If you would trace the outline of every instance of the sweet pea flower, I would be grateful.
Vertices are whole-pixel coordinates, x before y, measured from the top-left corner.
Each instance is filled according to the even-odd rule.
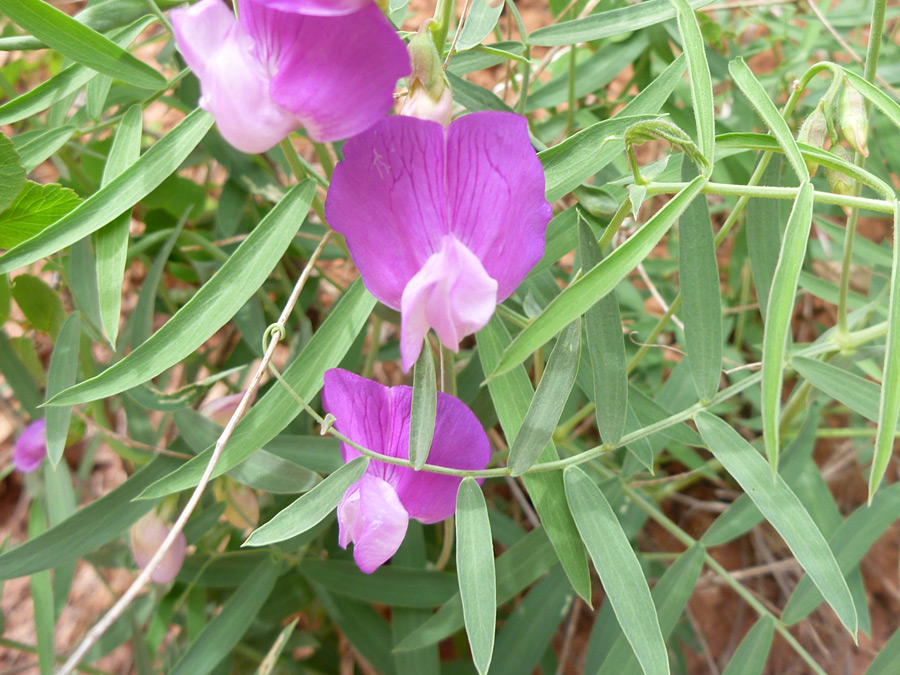
[[[544,196],[545,184],[542,167],[530,143],[525,118],[511,113],[481,112],[458,118],[446,128],[436,122],[402,116],[389,117],[343,145],[344,159],[335,169],[325,208],[328,221],[344,237],[366,287],[381,303],[401,312],[401,354],[404,371],[414,365],[429,327],[434,329],[444,346],[458,352],[460,340],[486,326],[498,303],[508,298],[543,255],[545,230],[553,211]]]
[[[324,142],[347,138],[372,126],[393,107],[393,93],[397,80],[409,74],[409,59],[404,44],[376,4],[369,0],[238,0],[239,21],[221,0],[201,0],[187,8],[170,12],[177,46],[201,84],[200,106],[214,115],[224,139],[240,150],[250,153],[265,152],[301,125],[313,140]]]
[[[130,532],[130,538],[132,553],[137,564],[142,570],[146,567],[172,529],[155,511],[151,510],[133,525]],[[154,583],[165,584],[174,580],[181,568],[185,557],[186,542],[184,534],[180,532],[158,566],[151,574],[150,578]]]
[[[372,460],[362,478],[349,488],[338,507],[339,543],[344,549],[352,541],[354,559],[362,572],[371,573],[395,554],[404,539],[410,517],[428,525],[444,520],[455,514],[456,496],[462,478],[449,475],[437,474]],[[383,455],[408,460],[412,388],[407,386],[388,387],[340,369],[331,369],[324,374],[323,407],[336,418],[335,428],[356,443]],[[482,470],[491,458],[489,441],[480,423],[468,407],[455,397],[438,392],[434,438],[428,460],[429,464],[459,469]],[[347,444],[341,444],[341,453],[346,463],[361,455]]]
[[[39,419],[28,425],[17,439],[13,457],[13,462],[16,469],[24,474],[37,470],[47,453],[46,436],[46,423],[45,419]]]

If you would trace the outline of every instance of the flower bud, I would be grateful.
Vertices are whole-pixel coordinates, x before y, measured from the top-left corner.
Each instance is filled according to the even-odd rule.
[[[865,157],[869,154],[867,146],[868,124],[865,101],[861,94],[845,80],[844,87],[838,99],[838,120],[842,135],[855,150]]]
[[[203,404],[200,409],[200,413],[223,427],[227,425],[232,416],[238,408],[245,392],[240,392],[235,394],[222,397],[210,400]]]
[[[16,442],[13,459],[14,467],[22,473],[28,473],[37,470],[47,453],[46,438],[46,423],[44,419],[40,419],[29,424],[18,438]]]
[[[401,108],[400,114],[438,122],[445,126],[449,125],[452,114],[452,97],[450,88],[442,67],[440,56],[427,30],[427,24],[423,24],[416,35],[412,37],[408,47],[412,66],[412,73],[408,80],[408,95]]]
[[[132,552],[137,564],[141,569],[145,568],[156,553],[171,530],[170,526],[153,510],[132,525],[130,536]],[[155,583],[164,584],[171,582],[176,577],[182,566],[185,557],[186,541],[183,533],[179,533],[160,563],[150,575],[150,579]]]
[[[226,521],[233,526],[242,530],[258,526],[260,512],[256,493],[250,488],[227,479],[217,481],[213,485],[213,493],[216,499],[226,503],[226,509],[223,515]]]
[[[824,149],[825,141],[827,134],[827,122],[821,102],[806,119],[803,123],[797,135],[797,141],[801,142],[819,149]],[[811,177],[815,175],[819,164],[806,158],[806,165]]]
[[[832,192],[842,195],[849,196],[853,194],[852,180],[842,172],[827,167],[825,171],[826,180]],[[831,152],[837,156],[849,162],[851,161],[849,154],[841,145],[836,145],[831,148]]]

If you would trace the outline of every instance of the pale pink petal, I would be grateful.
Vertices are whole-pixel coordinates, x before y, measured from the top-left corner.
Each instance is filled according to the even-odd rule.
[[[185,8],[172,10],[170,16],[178,49],[193,72],[201,79],[205,76],[207,61],[222,45],[237,23],[234,13],[220,0],[202,0]]]
[[[132,526],[130,534],[132,552],[138,566],[142,569],[146,568],[172,529],[152,510]],[[159,565],[151,574],[150,579],[156,583],[165,584],[174,580],[181,568],[185,557],[186,541],[183,533],[179,533]]]
[[[340,532],[339,541],[343,548],[351,541],[354,545],[353,556],[359,567],[364,573],[372,573],[394,555],[399,548],[405,536],[408,525],[409,517],[392,486],[380,478],[367,474],[349,490],[338,510],[338,516]]]
[[[37,470],[47,453],[46,436],[46,423],[44,419],[40,419],[31,423],[25,428],[16,441],[13,457],[13,462],[16,469],[24,474]]]

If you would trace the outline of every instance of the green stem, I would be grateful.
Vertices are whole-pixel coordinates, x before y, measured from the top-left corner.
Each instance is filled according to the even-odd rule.
[[[574,132],[575,128],[576,94],[575,88],[576,78],[577,52],[573,44],[569,52],[568,77],[568,106],[566,116],[566,137],[571,136]]]
[[[438,0],[435,10],[434,21],[430,26],[432,37],[439,54],[443,57],[444,50],[451,23],[453,19],[455,7],[455,0]]]
[[[630,198],[626,197],[621,205],[610,221],[605,230],[598,243],[599,249],[604,253],[621,227],[625,219],[631,212],[632,207]]]
[[[27,653],[37,654],[37,648],[32,645],[4,638],[0,638],[0,646],[12,649]],[[77,670],[90,675],[113,675],[110,673],[90,666],[85,664],[77,665]],[[66,657],[54,653],[55,660],[61,663],[65,661]]]

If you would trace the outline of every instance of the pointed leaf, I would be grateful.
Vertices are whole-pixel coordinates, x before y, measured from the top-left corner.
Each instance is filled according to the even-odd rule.
[[[763,615],[743,639],[731,659],[723,675],[761,675],[765,666],[774,636],[774,622],[770,615]]]
[[[687,56],[689,77],[691,87],[693,107],[700,151],[707,160],[711,169],[714,157],[715,139],[715,114],[712,81],[705,53],[705,43],[693,9],[687,0],[671,0],[677,12],[676,18],[682,37],[684,50]]]
[[[409,459],[418,471],[426,463],[433,439],[436,416],[437,398],[437,389],[435,369],[432,352],[429,341],[427,339],[414,368],[412,404],[409,437]]]
[[[26,241],[68,214],[82,202],[75,191],[58,184],[46,185],[28,181],[10,206],[0,214],[0,248],[12,248]]]
[[[81,335],[81,320],[78,313],[72,313],[63,325],[53,350],[48,373],[48,381],[46,394],[49,398],[75,383],[78,367],[78,354]],[[46,437],[48,458],[54,467],[58,464],[65,447],[71,415],[71,407],[51,407],[46,410]]]

